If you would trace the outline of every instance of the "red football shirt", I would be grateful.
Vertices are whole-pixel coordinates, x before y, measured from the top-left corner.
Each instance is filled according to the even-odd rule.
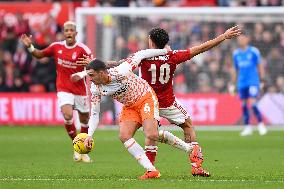
[[[175,97],[173,91],[173,78],[175,70],[177,65],[190,59],[190,49],[186,50],[176,50],[168,52],[168,54],[161,56],[153,57],[149,59],[145,59],[141,61],[140,68],[140,76],[149,83],[156,93],[159,103],[159,108],[165,108],[169,107],[174,103]]]
[[[84,70],[84,66],[79,66],[73,65],[77,60],[78,58],[83,57],[84,54],[92,57],[91,52],[91,51],[87,46],[82,43],[78,43],[78,41],[75,45],[71,46],[67,46],[65,41],[61,41],[63,42],[55,42],[53,43],[43,50],[44,55],[47,56],[53,56],[56,64],[56,68],[57,76],[56,83],[57,91],[60,92],[65,92],[72,93],[76,95],[86,95],[86,89],[87,89],[85,80],[81,80],[75,83],[71,83],[70,77],[73,73],[80,72]]]

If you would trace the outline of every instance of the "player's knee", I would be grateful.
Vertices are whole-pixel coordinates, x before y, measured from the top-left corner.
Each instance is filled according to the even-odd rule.
[[[145,133],[145,137],[150,140],[154,141],[158,141],[159,139],[159,135],[158,131],[154,131],[156,132],[151,132]]]
[[[71,114],[63,113],[64,120],[67,121],[71,121],[73,117],[73,115]]]
[[[64,124],[67,125],[71,126],[73,123],[73,119],[67,120],[64,119]]]
[[[126,133],[120,133],[119,136],[120,141],[123,143],[124,143],[130,139],[131,138],[133,137]]]

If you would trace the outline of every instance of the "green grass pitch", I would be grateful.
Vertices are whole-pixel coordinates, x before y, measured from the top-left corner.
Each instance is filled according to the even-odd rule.
[[[266,188],[284,188],[284,131],[271,131],[265,136],[259,136],[255,133],[252,137],[240,138],[238,131],[197,131],[199,142],[203,148],[203,152],[205,157],[204,165],[212,174],[210,178],[192,177],[189,171],[189,165],[187,162],[187,157],[185,153],[164,144],[159,144],[159,148],[156,166],[160,171],[162,175],[160,179],[141,181],[136,178],[144,173],[144,171],[127,151],[118,139],[118,131],[96,131],[95,136],[95,148],[91,155],[94,160],[92,164],[78,163],[73,162],[71,141],[67,136],[62,127],[0,127],[0,188],[3,189],[9,188],[13,189],[18,188],[58,188],[62,189],[79,188],[121,188],[125,189],[130,188],[199,188],[214,188],[219,189],[228,188],[232,189],[236,188],[255,188],[259,189]],[[135,137],[143,147],[143,134],[140,130]],[[178,136],[182,136],[182,132],[175,132]]]

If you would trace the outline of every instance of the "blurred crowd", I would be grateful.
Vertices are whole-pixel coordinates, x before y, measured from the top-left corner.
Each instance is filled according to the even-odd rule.
[[[63,36],[61,32],[61,28],[52,16],[48,17],[45,22],[38,26],[30,27],[28,21],[24,19],[22,14],[18,13],[16,16],[17,19],[14,25],[10,25],[2,19],[4,18],[0,16],[0,92],[25,92],[29,91],[36,92],[46,92],[55,91],[55,80],[56,78],[55,65],[52,58],[34,59],[20,41],[20,37],[22,33],[32,34],[35,46],[40,49],[47,47],[51,43],[58,40],[63,40]]]
[[[169,32],[170,40],[170,45],[172,49],[186,49],[211,39],[225,32],[226,29],[237,23],[207,22],[195,22],[186,20],[177,22],[171,19],[158,20],[154,21],[156,19],[137,18],[133,20],[122,18],[124,24],[126,29],[119,27],[112,28],[115,41],[112,59],[119,60],[138,50],[147,48],[148,40],[148,32],[152,26],[159,25]],[[233,67],[232,58],[232,52],[238,47],[235,39],[230,41],[223,43],[218,47],[197,56],[185,63],[179,65],[175,73],[174,88],[176,92],[183,93],[190,93],[194,92],[205,93],[222,93],[227,92],[227,87],[230,80],[230,71]],[[265,91],[276,92],[280,92],[284,93],[284,55],[280,52],[284,52],[284,27],[282,23],[276,24],[251,23],[243,24],[239,24],[251,38],[251,45],[255,46],[259,49],[262,56],[262,62],[265,66],[266,74],[266,78]]]
[[[81,3],[96,2],[98,6],[117,6],[121,7],[130,6],[141,6],[139,7],[148,6],[283,6],[284,4],[284,0],[71,0],[73,1],[67,0],[0,0],[1,3],[1,1],[5,2],[9,1],[10,2],[14,1],[21,2],[70,2]]]
[[[55,86],[56,74],[54,62],[52,58],[44,58],[39,60],[31,57],[30,53],[26,50],[19,40],[20,34],[27,33],[32,34],[35,46],[40,49],[47,47],[51,42],[63,40],[63,36],[61,32],[61,28],[52,16],[48,17],[44,23],[30,27],[28,21],[24,19],[22,14],[19,13],[15,16],[17,20],[14,25],[4,22],[0,14],[0,92],[25,92],[29,91],[34,92],[51,92],[56,90]],[[230,27],[236,23],[195,22],[182,20],[177,22],[172,19],[152,19],[142,18],[131,19],[127,17],[120,17],[117,21],[117,25],[112,25],[113,50],[111,55],[111,59],[118,60],[126,57],[130,54],[138,50],[147,48],[148,31],[155,25],[159,25],[168,31],[170,36],[170,44],[173,49],[185,49],[209,40],[224,32],[226,28]],[[235,40],[223,44],[219,47],[197,56],[190,61],[179,66],[175,75],[175,91],[181,93],[189,93],[193,92],[208,93],[214,92],[219,93],[227,92],[227,86],[230,81],[230,71],[232,63],[231,57],[233,50],[237,48],[236,41]],[[247,23],[241,26],[251,34],[251,44],[259,48],[266,71],[266,90],[273,92],[284,92],[284,50],[284,28],[283,23]],[[202,2],[213,2],[217,5],[226,6],[283,5],[283,1],[279,0],[263,0],[239,1],[235,0],[229,1],[225,0],[213,1],[199,1]],[[126,0],[108,0],[99,2],[98,0],[98,5],[125,6],[129,6],[132,1]],[[147,3],[157,5],[162,2],[166,5],[177,3],[191,2],[188,0],[158,1],[146,0],[139,0],[133,2],[147,5]],[[96,49],[95,54],[99,56],[101,49]],[[96,43],[102,42],[99,35]],[[95,44],[98,48],[103,44]],[[97,29],[100,30],[99,22]]]
[[[179,7],[186,6],[235,6],[233,7],[240,6],[252,6],[250,7],[259,6],[282,6],[284,5],[284,1],[282,0],[97,0],[98,4],[102,6],[121,6],[119,7],[126,6],[137,6],[141,7],[150,6],[156,6],[160,7],[165,6],[176,6],[174,7],[181,6]]]

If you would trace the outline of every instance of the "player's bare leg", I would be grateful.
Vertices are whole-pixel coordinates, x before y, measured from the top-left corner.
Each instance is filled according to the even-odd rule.
[[[153,125],[156,128],[158,128],[158,123],[155,119],[155,121],[151,120],[145,120],[143,124],[143,128],[145,135],[145,152],[148,158],[154,166],[157,153],[158,148],[157,145],[158,137],[157,139],[158,131],[157,129],[152,129]]]
[[[61,106],[61,111],[64,119],[66,131],[68,132],[68,134],[72,140],[76,137],[76,129],[74,124],[73,123],[73,106],[69,104],[68,104]]]
[[[150,161],[153,166],[154,164],[158,148],[157,145],[159,139],[158,126],[158,121],[154,119],[147,119],[143,121],[143,129],[145,137],[145,145],[146,155],[147,157]],[[161,176],[159,171],[155,169],[156,170],[147,170],[147,172],[139,178],[141,179],[145,179],[158,178]]]
[[[119,123],[119,138],[122,143],[124,143],[128,140],[132,138],[133,138],[133,137],[136,132],[141,126],[142,125],[134,121],[124,121]]]
[[[72,140],[76,137],[76,130],[75,126],[73,122],[73,106],[69,104],[68,104],[61,106],[61,111],[64,118],[64,120],[65,128],[69,136]],[[78,153],[74,151],[73,159],[77,162],[81,161],[81,154]]]
[[[209,172],[208,172],[201,167],[202,164],[204,159],[203,160],[203,155],[201,149],[201,148],[196,140],[196,134],[194,128],[192,124],[192,120],[189,118],[188,117],[185,121],[185,123],[178,125],[183,129],[184,133],[185,140],[188,144],[189,142],[192,146],[192,150],[189,154],[189,160],[191,164],[191,171],[193,176],[202,176],[206,177],[210,176]]]
[[[186,143],[196,142],[196,134],[194,128],[192,124],[192,120],[189,118],[188,117],[185,121],[185,123],[179,125],[179,127],[181,127],[183,129],[184,133],[184,139]]]
[[[156,169],[150,161],[146,155],[143,149],[136,141],[133,137],[138,128],[142,125],[134,121],[124,121],[119,123],[120,128],[119,137],[119,138],[124,145],[125,147],[132,156],[137,160],[139,164],[143,166],[147,171],[152,172],[156,172]]]
[[[81,128],[80,132],[83,133],[88,133],[88,125],[89,115],[88,111],[87,113],[83,113],[79,111],[78,110],[80,122],[81,124]],[[92,161],[92,160],[89,156],[88,154],[82,154],[81,157],[82,161],[86,163],[91,163]]]

